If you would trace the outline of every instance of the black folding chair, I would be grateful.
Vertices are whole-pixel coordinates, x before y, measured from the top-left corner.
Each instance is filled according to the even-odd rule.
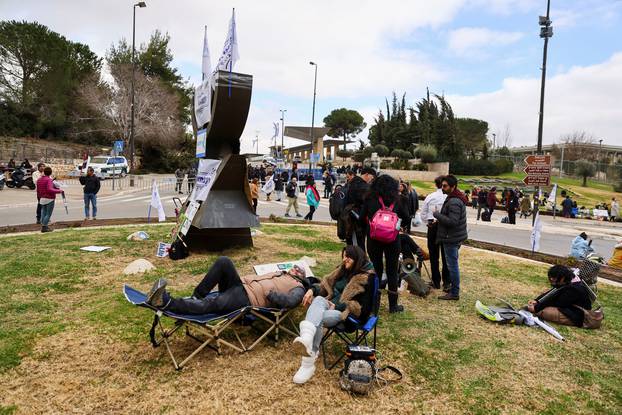
[[[328,329],[322,338],[321,345],[324,367],[330,370],[334,368],[345,356],[345,351],[342,352],[334,362],[330,363],[326,351],[326,344],[328,340],[335,333],[346,345],[368,345],[368,335],[372,333],[372,347],[376,349],[376,330],[378,319],[378,313],[380,305],[381,292],[379,288],[379,279],[377,275],[373,279],[373,283],[371,295],[372,297],[372,310],[369,317],[364,322],[349,315],[346,321],[340,323],[334,327]]]

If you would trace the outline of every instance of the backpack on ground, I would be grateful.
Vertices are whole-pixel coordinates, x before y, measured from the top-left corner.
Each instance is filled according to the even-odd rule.
[[[491,214],[486,211],[481,214],[481,220],[484,222],[490,222],[491,220]]]
[[[370,238],[382,243],[391,243],[395,241],[399,233],[400,220],[397,214],[393,211],[394,203],[387,207],[386,208],[381,197],[379,200],[381,207],[374,215],[370,222]]]
[[[365,345],[348,345],[346,348],[346,358],[344,363],[344,367],[340,372],[339,382],[342,389],[346,391],[360,395],[366,395],[370,393],[375,385],[381,386],[386,385],[390,382],[395,382],[402,379],[402,373],[396,368],[392,366],[379,367],[375,349]],[[386,379],[381,374],[386,371],[391,371],[395,377],[394,379]]]
[[[329,214],[333,220],[338,220],[341,214],[345,210],[346,197],[345,193],[341,189],[332,193],[329,200]]]
[[[501,223],[505,224],[509,224],[509,218],[510,217],[506,216],[501,219]]]
[[[178,237],[171,245],[169,249],[169,255],[168,255],[171,260],[178,260],[183,259],[189,256],[189,251],[187,246],[182,239]]]

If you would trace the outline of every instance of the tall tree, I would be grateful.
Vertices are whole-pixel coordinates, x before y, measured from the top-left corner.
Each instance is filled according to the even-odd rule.
[[[354,138],[359,133],[367,126],[361,114],[354,110],[349,110],[344,108],[334,110],[327,116],[323,120],[325,125],[329,130],[328,135],[335,138],[343,137],[344,142],[344,146],[343,150],[346,150],[346,142],[348,137]]]
[[[488,122],[482,120],[470,118],[456,118],[456,130],[458,141],[462,143],[466,149],[469,149],[473,158],[477,152],[482,151],[487,144]]]

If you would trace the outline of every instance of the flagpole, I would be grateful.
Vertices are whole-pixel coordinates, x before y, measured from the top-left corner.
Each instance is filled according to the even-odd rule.
[[[204,28],[204,43],[207,36],[207,25],[205,25]],[[205,79],[205,74],[202,70],[202,81],[206,80]],[[204,50],[205,48],[205,43],[204,45]],[[203,67],[203,63],[202,61],[202,65]],[[203,58],[204,60],[204,57]]]
[[[151,205],[151,204],[150,202],[148,209],[148,218],[147,222],[149,223],[150,221]]]
[[[233,57],[233,53],[235,42],[235,31],[236,33],[235,24],[235,8],[233,8],[232,13],[232,38],[231,49],[230,68],[230,72],[229,83],[228,94],[229,98],[231,97],[232,79],[232,69]]]

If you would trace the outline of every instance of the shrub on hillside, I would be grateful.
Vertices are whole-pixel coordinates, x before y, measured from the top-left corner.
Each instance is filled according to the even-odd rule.
[[[377,144],[379,145],[374,146],[374,151],[379,155],[377,156],[383,157],[388,156],[390,151],[388,147],[382,144]]]
[[[438,153],[435,147],[431,145],[421,145],[416,149],[415,154],[416,157],[420,158],[423,163],[430,163],[436,161],[437,157],[438,157]]]

